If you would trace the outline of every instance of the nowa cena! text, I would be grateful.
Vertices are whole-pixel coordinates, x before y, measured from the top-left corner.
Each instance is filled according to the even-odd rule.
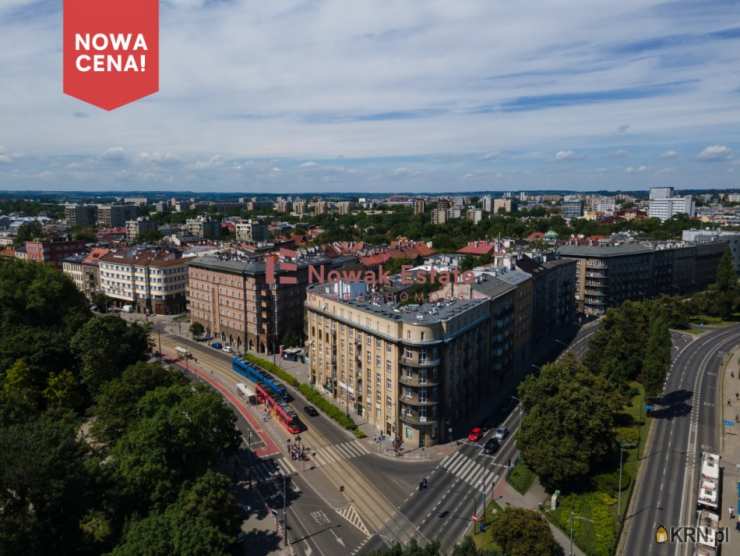
[[[148,51],[148,47],[143,34],[121,33],[112,33],[108,34],[100,33],[93,34],[87,33],[75,33],[75,51],[82,52],[76,56],[75,65],[78,71],[83,72],[146,72],[146,54],[140,54],[139,51]],[[123,53],[111,53],[110,50]]]

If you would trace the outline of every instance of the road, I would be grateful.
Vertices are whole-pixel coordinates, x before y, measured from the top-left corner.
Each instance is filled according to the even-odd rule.
[[[719,399],[718,370],[722,355],[740,341],[740,324],[709,332],[697,338],[687,338],[674,348],[674,360],[664,390],[663,400],[666,405],[654,415],[651,434],[642,464],[641,475],[626,517],[621,554],[669,555],[680,556],[692,549],[689,545],[655,544],[655,531],[658,524],[667,526],[694,524],[696,516],[696,496],[698,488],[698,466],[702,449],[719,452],[718,404],[724,401]]]
[[[395,542],[408,543],[411,538],[401,524],[395,529],[392,520],[408,493],[413,490],[420,479],[431,472],[435,462],[398,462],[374,453],[371,440],[360,441],[324,416],[311,417],[304,412],[305,402],[299,392],[287,387],[294,399],[292,406],[308,429],[299,435],[311,460],[305,463],[290,461],[286,454],[287,441],[294,438],[272,420],[259,423],[279,447],[279,452],[255,463],[266,499],[282,505],[282,495],[279,483],[283,474],[289,474],[298,491],[288,496],[289,535],[293,551],[306,555],[344,556],[357,550],[377,531],[386,530],[390,545]],[[233,393],[237,384],[245,379],[231,370],[231,356],[188,339],[163,333],[157,339],[165,353],[173,354],[176,346],[186,347],[196,359],[188,364],[208,371],[205,378]],[[248,408],[260,420],[261,414],[253,408]]]

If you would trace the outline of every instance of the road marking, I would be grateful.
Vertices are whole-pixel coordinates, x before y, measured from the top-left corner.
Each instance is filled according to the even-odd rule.
[[[350,504],[341,508],[337,508],[336,511],[338,514],[368,537],[370,536],[370,532],[362,520],[354,505],[350,503]]]

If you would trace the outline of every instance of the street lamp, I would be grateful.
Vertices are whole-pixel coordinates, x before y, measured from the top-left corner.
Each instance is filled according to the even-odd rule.
[[[570,541],[569,556],[574,556],[573,546],[574,526],[574,519],[579,519],[583,521],[587,521],[593,523],[595,523],[591,519],[575,514],[571,511],[569,516],[570,528]]]

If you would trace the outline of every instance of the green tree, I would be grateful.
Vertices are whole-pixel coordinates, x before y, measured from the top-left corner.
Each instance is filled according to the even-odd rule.
[[[193,322],[190,327],[189,329],[193,337],[199,337],[203,335],[205,331],[205,330],[202,324],[198,322]]]
[[[74,336],[71,341],[71,347],[80,359],[82,381],[93,395],[100,391],[101,386],[106,382],[121,375],[125,368],[134,363],[146,358],[149,345],[147,331],[141,326],[135,323],[128,323],[115,315],[91,318]]]
[[[501,548],[506,556],[562,556],[562,549],[555,541],[546,519],[536,511],[518,508],[506,508],[495,515],[491,528],[494,540]]]
[[[65,369],[57,373],[53,373],[49,376],[46,387],[43,391],[43,395],[49,407],[54,407],[63,408],[75,411],[79,410],[82,406],[84,402],[84,397],[81,391],[80,385],[71,371]]]
[[[517,439],[524,461],[537,474],[544,485],[549,488],[562,487],[588,475],[594,466],[605,459],[614,443],[613,425],[619,405],[617,393],[604,377],[594,374],[572,356],[544,366],[538,376],[529,376],[519,388],[519,394],[525,414]]]
[[[651,322],[645,358],[642,369],[641,383],[643,384],[647,396],[656,396],[661,392],[663,384],[671,363],[671,356],[672,342],[669,328],[666,322],[663,318],[657,317]]]
[[[229,480],[219,473],[207,472],[193,483],[185,486],[182,490],[177,500],[162,512],[155,512],[143,519],[133,522],[127,529],[122,542],[112,552],[113,556],[137,556],[144,553],[153,556],[167,556],[171,554],[200,556],[225,555],[230,554],[229,548],[236,540],[240,527],[239,507],[229,489]]]
[[[11,556],[23,556],[47,554],[71,554],[77,552],[80,541],[79,522],[89,501],[89,483],[84,460],[85,449],[77,442],[75,422],[61,416],[51,414],[25,423],[0,428],[0,526],[0,554]]]
[[[112,380],[102,385],[100,392],[96,397],[94,413],[96,418],[93,428],[96,437],[106,441],[112,441],[120,437],[126,430],[139,416],[137,409],[138,402],[146,393],[159,387],[183,383],[185,379],[179,375],[166,369],[159,364],[154,364],[139,362],[126,368],[121,377]]]
[[[43,230],[41,224],[36,220],[24,223],[18,228],[14,242],[15,247],[23,246],[25,242],[40,238],[43,236]]]
[[[718,265],[716,282],[715,286],[717,293],[715,300],[716,306],[715,312],[720,315],[723,319],[727,319],[731,317],[734,309],[735,300],[737,295],[737,275],[734,268],[731,252],[728,248],[724,253]]]
[[[121,481],[123,491],[136,506],[147,501],[161,508],[163,503],[170,502],[178,484],[201,475],[224,457],[233,454],[240,444],[239,434],[235,426],[235,416],[219,396],[200,385],[193,390],[190,385],[175,385],[157,388],[145,394],[136,406],[140,418],[131,425],[113,448],[111,453],[115,462],[116,472]]]

